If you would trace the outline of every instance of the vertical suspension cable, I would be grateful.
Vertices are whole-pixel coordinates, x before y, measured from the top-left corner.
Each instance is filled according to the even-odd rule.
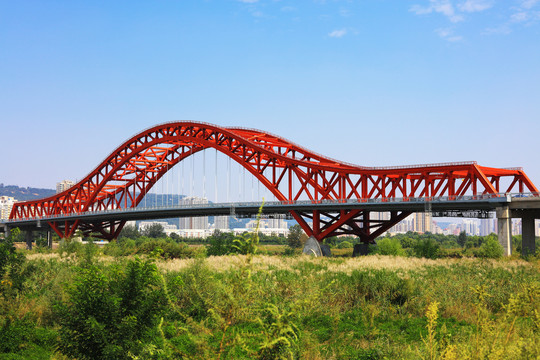
[[[191,156],[192,162],[191,181],[191,187],[190,196],[193,197],[194,195],[194,174],[195,164],[193,150],[193,146],[192,148],[192,152]]]
[[[215,179],[214,183],[214,187],[215,193],[214,192],[215,198],[215,202],[218,203],[218,195],[217,178],[217,167],[218,155],[218,151],[216,147],[215,152],[215,170],[214,179]]]
[[[185,156],[182,160],[181,169],[181,191],[183,197],[185,195],[184,190],[184,185],[185,167]],[[182,153],[184,154],[184,147]]]
[[[146,171],[146,167],[145,165],[144,171],[143,192],[143,194],[145,202],[145,209],[147,206],[147,186],[146,182],[147,180]]]
[[[230,175],[231,159],[232,158],[228,157],[227,175],[227,202],[230,202]]]
[[[203,198],[206,198],[206,159],[206,155],[205,157],[206,151],[204,150],[202,151],[203,155]]]
[[[238,202],[242,201],[241,200],[242,183],[242,171],[239,171],[238,174],[239,175],[238,188],[239,192],[238,193]]]

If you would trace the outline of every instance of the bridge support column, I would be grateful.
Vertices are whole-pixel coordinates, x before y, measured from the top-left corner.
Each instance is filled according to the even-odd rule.
[[[512,236],[511,230],[512,220],[510,211],[508,207],[504,207],[496,209],[496,213],[498,225],[498,238],[499,242],[503,248],[505,256],[511,256],[512,246],[511,244]]]
[[[47,233],[47,246],[52,249],[52,244],[53,246],[52,239],[52,235],[50,230],[48,230]]]
[[[26,245],[28,250],[32,250],[33,232],[34,231],[29,230],[25,232],[25,237]]]
[[[535,219],[534,215],[530,214],[525,214],[522,218],[522,255],[525,256],[535,254],[536,250],[535,237]]]

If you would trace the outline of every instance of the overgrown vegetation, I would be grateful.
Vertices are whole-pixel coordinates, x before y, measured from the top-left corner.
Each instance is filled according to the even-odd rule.
[[[503,258],[496,236],[480,237],[407,234],[382,238],[371,249],[373,255],[350,259],[354,238],[331,238],[324,241],[336,251],[349,257],[315,258],[296,255],[302,232],[297,230],[280,249],[293,256],[264,255],[257,230],[239,237],[217,231],[206,246],[188,244],[163,236],[157,228],[143,235],[128,228],[124,236],[100,249],[90,241],[87,245],[67,238],[57,250],[17,250],[13,242],[22,238],[20,232],[14,229],[9,238],[0,243],[0,359],[320,359],[324,358],[339,359],[531,359],[540,357],[540,260],[532,256],[526,260]],[[442,257],[469,257],[465,259],[439,259]]]

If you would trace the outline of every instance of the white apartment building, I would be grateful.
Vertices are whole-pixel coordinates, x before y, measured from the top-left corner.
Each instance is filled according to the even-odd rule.
[[[415,219],[415,230],[413,230],[419,233],[433,232],[432,231],[432,218],[431,213],[427,212],[423,212],[421,213],[417,213],[413,214],[413,215]]]
[[[194,230],[192,229],[204,230],[208,229],[208,216],[201,216],[197,217],[188,217],[179,219],[179,229],[182,230]],[[180,206],[190,206],[208,204],[208,198],[190,197],[185,197],[180,200]]]
[[[8,219],[10,215],[13,205],[17,200],[15,198],[7,196],[0,196],[0,219]]]
[[[142,232],[148,228],[153,225],[160,224],[163,228],[165,233],[166,233],[168,237],[172,232],[176,232],[178,229],[176,225],[172,225],[166,222],[158,221],[145,221],[139,223],[139,231]]]
[[[214,219],[214,229],[221,230],[229,230],[229,216],[215,216]]]
[[[69,180],[64,180],[62,181],[57,183],[56,186],[56,192],[57,194],[62,192],[68,189],[74,185],[75,184],[73,181]]]

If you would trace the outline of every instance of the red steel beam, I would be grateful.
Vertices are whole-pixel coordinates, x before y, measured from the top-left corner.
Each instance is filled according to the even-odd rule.
[[[240,128],[224,128],[209,124],[193,122],[173,122],[152,127],[130,138],[109,155],[96,169],[70,189],[49,198],[18,203],[14,204],[10,219],[17,219],[65,214],[77,214],[83,212],[136,206],[162,176],[179,162],[204,149],[213,148],[225,154],[243,166],[280,200],[292,202],[304,196],[315,202],[323,200],[374,199],[421,197],[460,196],[466,194],[494,194],[498,192],[501,178],[510,178],[510,185],[505,192],[520,191],[539,192],[535,186],[521,169],[503,169],[480,166],[473,162],[387,167],[365,167],[341,162],[313,152],[278,136],[257,130]],[[311,228],[298,214],[292,213],[308,234],[315,236],[320,240],[346,228],[366,228],[353,222],[353,211],[340,215],[323,231],[318,222]],[[96,230],[105,238],[115,236],[124,224],[84,224],[76,222],[61,226],[53,222],[51,226],[61,236],[71,236],[79,226],[87,231]],[[369,214],[363,214],[363,222],[369,224]],[[300,185],[298,189],[293,189],[292,184],[296,180]],[[319,219],[320,215],[314,213],[312,217]],[[404,215],[395,215],[394,220]]]

